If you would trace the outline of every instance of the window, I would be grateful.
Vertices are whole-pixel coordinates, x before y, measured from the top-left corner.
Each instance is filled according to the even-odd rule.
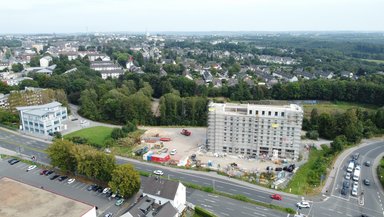
[[[258,115],[258,110],[256,110],[256,115]]]
[[[265,115],[265,111],[262,111],[262,115]]]
[[[281,116],[284,117],[285,113],[284,115],[284,112],[281,112]]]
[[[278,116],[278,112],[275,112],[275,116]]]
[[[268,116],[271,116],[271,111],[269,111],[268,114]]]
[[[249,110],[249,114],[252,115],[252,110]]]

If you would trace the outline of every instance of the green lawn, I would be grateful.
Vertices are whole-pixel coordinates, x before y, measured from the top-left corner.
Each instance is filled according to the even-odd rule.
[[[66,139],[73,137],[77,137],[76,136],[88,139],[91,143],[93,143],[101,145],[105,142],[104,141],[111,137],[111,133],[113,130],[113,128],[102,126],[96,126],[98,127],[94,127],[88,128],[73,132],[64,136]]]
[[[313,192],[314,191],[313,187],[308,184],[307,181],[307,177],[310,170],[310,169],[315,162],[318,157],[322,155],[324,151],[312,149],[310,152],[309,158],[307,163],[300,167],[293,177],[293,178],[289,183],[287,187],[284,191],[300,195],[309,194]]]
[[[329,114],[336,113],[343,113],[347,110],[351,108],[360,108],[368,111],[372,111],[378,108],[377,106],[371,105],[353,103],[343,102],[335,102],[323,101],[319,103],[311,105],[307,104],[303,105],[305,117],[310,117],[311,112],[313,108],[317,108],[319,114],[324,113],[331,113]]]
[[[378,176],[378,177],[380,181],[382,186],[384,187],[384,158],[382,158],[380,162],[380,163],[377,168]]]
[[[379,64],[384,64],[384,60],[380,60],[368,59],[360,59],[364,61],[373,62]]]

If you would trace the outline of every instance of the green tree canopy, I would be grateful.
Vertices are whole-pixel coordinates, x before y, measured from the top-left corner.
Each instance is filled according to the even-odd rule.
[[[118,191],[120,194],[127,198],[128,198],[134,195],[140,188],[141,182],[139,174],[134,168],[132,165],[128,164],[122,164],[124,165],[119,165],[113,170],[112,174],[112,178],[110,182],[109,181],[109,186],[112,190],[114,192]]]

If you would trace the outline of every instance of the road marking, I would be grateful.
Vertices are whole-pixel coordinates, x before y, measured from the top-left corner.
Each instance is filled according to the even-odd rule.
[[[226,216],[230,216],[230,215],[226,213],[220,212],[221,214]]]
[[[227,210],[234,211],[234,209],[232,208],[226,207]]]
[[[204,199],[204,200],[212,203],[216,203],[216,201],[207,199]]]

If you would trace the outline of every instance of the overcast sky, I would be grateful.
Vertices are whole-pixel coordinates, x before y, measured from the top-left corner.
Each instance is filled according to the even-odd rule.
[[[325,31],[337,31],[341,30],[362,31],[384,31],[384,0],[2,0],[0,6],[0,33],[62,33],[85,32],[132,31],[136,32],[177,31]]]

